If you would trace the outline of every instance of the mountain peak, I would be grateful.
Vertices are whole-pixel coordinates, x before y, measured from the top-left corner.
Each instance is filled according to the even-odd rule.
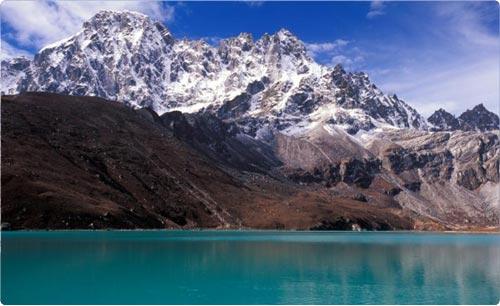
[[[274,39],[279,41],[283,44],[288,45],[293,45],[297,47],[297,48],[304,49],[305,52],[305,46],[303,42],[296,37],[293,33],[288,30],[284,28],[282,28],[277,32],[273,35]]]
[[[128,34],[136,42],[139,40],[145,31],[153,29],[157,30],[164,41],[169,45],[173,44],[174,39],[169,30],[160,22],[151,20],[148,16],[141,13],[126,10],[122,11],[101,10],[93,16],[83,23],[82,30],[74,35],[46,46],[39,51],[39,54],[46,50],[68,45],[74,43],[76,38],[79,36],[86,47],[91,40],[102,40],[104,36],[108,39],[116,39],[118,33],[123,34]]]
[[[242,33],[235,37],[223,40],[217,48],[211,46],[204,41],[174,40],[166,27],[143,14],[127,11],[101,11],[85,23],[83,29],[68,39],[37,54],[27,73],[12,68],[4,74],[11,76],[12,91],[44,91],[77,95],[91,95],[119,101],[135,107],[150,106],[159,113],[175,110],[190,112],[206,111],[221,114],[235,120],[254,118],[248,129],[256,130],[272,129],[262,122],[273,119],[278,130],[284,130],[296,124],[289,115],[302,118],[306,122],[333,122],[353,132],[352,125],[368,130],[374,127],[373,120],[400,128],[426,129],[425,120],[413,109],[401,101],[384,94],[373,85],[365,73],[347,73],[340,64],[334,68],[324,67],[314,62],[307,54],[304,43],[287,29],[281,29],[272,35],[266,34],[254,42],[251,33]],[[303,126],[294,130],[305,130]]]
[[[251,33],[243,32],[238,35],[238,39],[243,40],[249,42],[253,42],[253,35]]]
[[[275,41],[279,41],[286,44],[289,43],[297,45],[299,45],[305,49],[304,43],[299,39],[293,33],[288,30],[284,28],[283,28],[276,32],[273,36]]]
[[[101,10],[88,20],[99,19],[106,19],[114,17],[120,17],[124,18],[125,17],[132,18],[149,19],[149,16],[146,15],[138,12],[126,10],[121,11],[109,10]]]
[[[121,11],[101,10],[85,22],[83,28],[89,27],[102,26],[106,27],[113,25],[117,25],[122,28],[127,28],[131,26],[141,26],[150,23],[156,22],[148,16],[144,14],[132,11],[125,10]]]
[[[484,103],[481,103],[477,105],[471,110],[476,111],[482,112],[484,111],[488,111],[484,105],[482,104]]]
[[[461,127],[460,121],[453,115],[442,108],[441,108],[436,111],[427,119],[430,124],[434,125],[434,130],[439,131],[452,131],[460,129]]]
[[[481,103],[475,106],[470,110],[471,109],[467,109],[460,117],[465,114],[473,113],[480,114],[494,114],[494,113],[489,111],[484,105],[485,104]]]
[[[336,64],[333,71],[338,74],[346,74],[346,72],[343,67],[339,62],[338,64]]]
[[[148,27],[154,27],[161,32],[163,36],[169,36],[170,32],[161,22],[153,20],[148,16],[144,14],[127,10],[121,11],[101,10],[89,19],[83,24],[83,31],[94,31],[98,30],[105,33],[110,32],[110,33],[125,32],[137,32]]]
[[[13,64],[25,63],[29,63],[31,61],[27,56],[23,55],[19,56],[18,56],[11,58],[7,58],[9,59],[2,60],[2,65],[4,65],[4,63],[8,63],[12,65]]]
[[[438,131],[453,131],[457,130],[472,131],[487,131],[499,129],[499,117],[494,113],[487,110],[485,106],[482,103],[462,113],[458,118],[453,115],[442,108],[441,108],[436,111],[428,118],[428,122],[434,126],[431,130]]]
[[[295,37],[295,36],[292,32],[285,28],[281,28],[280,30],[276,32],[276,34],[281,36],[288,37]]]
[[[500,121],[498,115],[486,109],[482,103],[475,106],[472,110],[468,110],[461,114],[459,118],[462,122],[462,130],[477,130],[482,131],[495,130],[499,129],[499,125]]]
[[[291,56],[296,59],[291,61],[304,62],[310,62],[312,61],[308,55],[304,43],[288,30],[283,28],[277,32],[271,35],[266,33],[259,38],[255,43],[259,50],[269,56],[276,57],[277,61],[282,55]]]

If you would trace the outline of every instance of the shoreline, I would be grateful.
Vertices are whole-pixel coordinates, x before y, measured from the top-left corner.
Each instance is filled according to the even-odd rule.
[[[288,232],[301,233],[414,233],[423,234],[427,233],[440,234],[500,234],[500,228],[497,227],[493,228],[488,228],[477,230],[454,230],[436,231],[414,230],[399,230],[381,231],[365,230],[361,231],[341,230],[303,230],[297,229],[281,230],[271,229],[230,229],[213,228],[197,229],[94,229],[32,229],[10,230],[2,230],[0,233],[17,232],[17,233],[44,232],[160,232],[158,231],[172,232],[177,231],[182,232],[186,232],[190,231],[195,232],[205,231],[220,232],[273,232],[284,233]]]

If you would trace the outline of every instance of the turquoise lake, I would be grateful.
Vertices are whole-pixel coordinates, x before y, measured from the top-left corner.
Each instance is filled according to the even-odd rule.
[[[1,232],[1,301],[5,304],[239,304],[496,304],[500,301],[500,234],[459,234],[367,232],[211,231],[89,231],[41,232]]]

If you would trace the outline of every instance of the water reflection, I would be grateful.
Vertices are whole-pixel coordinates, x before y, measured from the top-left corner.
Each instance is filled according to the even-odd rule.
[[[496,304],[500,298],[500,235],[463,235],[379,234],[369,233],[349,234],[281,233],[201,232],[162,232],[122,233],[110,232],[106,233],[60,233],[2,236],[2,302],[7,303],[131,303],[148,304],[153,303],[228,304],[248,303],[271,304],[374,304],[378,303],[399,304]]]

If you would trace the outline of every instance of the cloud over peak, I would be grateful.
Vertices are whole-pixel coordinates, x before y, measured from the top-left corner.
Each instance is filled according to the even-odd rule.
[[[2,23],[8,27],[10,38],[17,43],[28,49],[36,50],[46,45],[65,38],[74,34],[79,30],[83,22],[90,18],[100,10],[113,10],[117,11],[128,10],[140,12],[146,14],[152,18],[165,22],[169,22],[173,20],[174,16],[174,7],[159,1],[137,2],[139,1],[6,1],[2,3],[1,12]]]
[[[338,39],[333,42],[319,43],[305,43],[306,48],[312,58],[315,58],[323,53],[330,53],[341,48],[341,47],[345,46],[350,42],[342,39]]]

